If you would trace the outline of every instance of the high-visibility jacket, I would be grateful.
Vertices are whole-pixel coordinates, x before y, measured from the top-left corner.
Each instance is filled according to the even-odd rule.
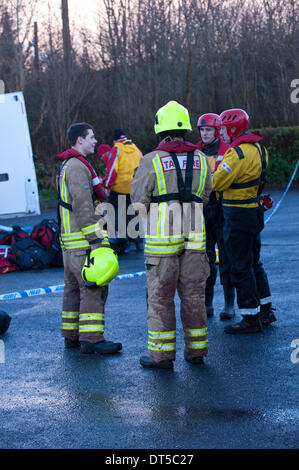
[[[126,194],[130,194],[131,190],[131,185],[135,169],[139,165],[142,155],[140,151],[132,141],[128,139],[123,139],[116,142],[109,154],[103,160],[106,166],[106,174],[103,180],[105,187],[119,193]]]
[[[92,247],[92,244],[102,242],[102,246],[109,246],[109,242],[106,231],[103,228],[105,222],[103,218],[96,214],[92,195],[93,191],[92,176],[88,168],[77,158],[73,157],[65,161],[60,169],[57,182],[59,191],[60,199],[59,211],[61,222],[61,245],[64,250],[85,250]]]
[[[150,256],[170,256],[175,255],[185,249],[205,252],[205,226],[201,203],[207,203],[211,189],[211,172],[205,155],[198,150],[193,144],[179,140],[174,140],[166,143],[162,142],[157,149],[143,157],[137,170],[132,184],[131,199],[133,203],[143,203],[147,209],[147,229],[145,239],[145,255]],[[191,180],[185,177],[189,173]],[[180,197],[183,193],[187,197]],[[178,165],[181,171],[176,170]]]
[[[265,171],[268,164],[268,152],[261,141],[264,138],[258,134],[245,133],[233,141],[233,144],[226,152],[221,163],[212,178],[213,190],[222,191],[222,202],[223,206],[239,207],[244,208],[252,208],[260,206],[259,195],[261,186],[265,178]]]

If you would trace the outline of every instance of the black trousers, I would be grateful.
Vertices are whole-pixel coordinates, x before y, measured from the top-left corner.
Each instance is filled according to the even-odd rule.
[[[215,249],[217,244],[219,252],[219,271],[221,284],[229,286],[231,285],[230,272],[230,262],[225,248],[223,236],[223,230],[224,220],[220,203],[219,205],[212,207],[208,205],[204,208],[206,235],[206,249],[210,267],[210,275],[207,280],[206,285],[206,303],[209,304],[209,300],[213,299],[213,290],[216,283],[217,275],[216,256]]]
[[[262,208],[257,208],[249,209],[223,206],[223,211],[224,219],[223,238],[230,265],[230,274],[231,282],[236,289],[237,293],[237,304],[240,309],[252,309],[257,308],[260,304],[260,300],[271,296],[271,294],[267,276],[264,270],[260,257],[261,244],[260,233],[263,228],[263,213]]]

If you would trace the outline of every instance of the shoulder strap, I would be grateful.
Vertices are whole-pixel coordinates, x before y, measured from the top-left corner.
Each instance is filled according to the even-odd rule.
[[[239,146],[235,146],[237,147],[232,147],[236,152],[240,160],[244,158],[244,154],[242,150]]]
[[[152,196],[152,202],[163,202],[171,200],[178,200],[181,202],[188,202],[192,201],[200,203],[203,202],[201,198],[192,193],[193,163],[194,165],[194,151],[189,151],[191,152],[187,152],[187,160],[185,178],[185,182],[184,182],[181,169],[179,163],[176,153],[172,152],[170,154],[174,163],[176,169],[177,177],[178,189],[178,193],[170,193],[163,195],[156,196]]]
[[[262,168],[261,175],[261,183],[258,191],[258,195],[260,195],[267,180],[266,177],[266,170],[267,166],[266,155],[266,150],[264,145],[260,142],[258,146],[256,143],[253,143],[253,144],[257,149],[259,152],[261,159]]]
[[[66,164],[70,159],[67,159],[66,161],[59,165],[57,173],[57,218],[58,222],[59,232],[60,234],[61,224],[61,219],[60,215],[59,206],[61,206],[67,209],[68,210],[72,211],[72,205],[65,202],[61,199],[60,186],[60,175],[62,170]]]

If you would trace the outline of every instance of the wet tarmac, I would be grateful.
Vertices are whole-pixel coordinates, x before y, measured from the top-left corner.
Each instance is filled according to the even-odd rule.
[[[122,341],[124,351],[114,356],[84,355],[78,350],[65,350],[60,330],[61,293],[12,300],[0,301],[0,308],[8,312],[12,318],[9,330],[1,338],[4,349],[4,359],[0,364],[0,449],[298,449],[298,390],[299,352],[294,345],[297,338],[299,349],[298,304],[299,239],[299,191],[290,191],[277,212],[267,223],[262,236],[262,259],[269,279],[278,321],[259,334],[239,336],[226,335],[222,330],[229,322],[220,321],[219,313],[222,308],[222,290],[218,279],[215,294],[215,316],[208,319],[208,328],[210,349],[204,366],[194,366],[183,360],[183,334],[179,316],[179,300],[176,296],[177,318],[177,357],[173,371],[145,370],[139,366],[139,357],[146,352],[147,334],[145,289],[145,276],[111,282],[106,309],[105,335],[107,339]],[[63,268],[54,268],[41,271],[26,271],[1,275],[0,294],[34,288],[63,284]],[[120,258],[120,273],[144,272],[144,256],[132,248],[131,252]],[[0,220],[1,225],[17,223],[28,226],[46,217],[55,216],[55,210],[49,210],[39,216],[19,219]],[[277,191],[271,195],[277,201],[283,192]]]

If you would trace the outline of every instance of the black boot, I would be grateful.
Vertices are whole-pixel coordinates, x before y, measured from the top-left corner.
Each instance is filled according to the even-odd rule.
[[[205,306],[206,310],[206,313],[207,317],[212,317],[214,314],[214,308],[211,306]]]
[[[157,362],[153,361],[149,356],[142,356],[140,359],[140,364],[145,368],[149,368],[168,369],[172,369],[173,367],[173,360],[165,360]]]
[[[211,317],[214,315],[213,300],[214,290],[214,286],[212,285],[208,285],[206,286],[205,295],[205,303],[206,313],[207,317]]]
[[[102,354],[113,354],[119,352],[122,348],[122,344],[120,343],[115,343],[111,341],[105,341],[96,343],[92,343],[84,341],[81,341],[80,346],[81,352],[85,354],[91,354],[95,353]]]
[[[275,322],[277,320],[273,312],[277,309],[273,307],[272,308],[272,303],[268,303],[260,306],[260,317],[262,325],[267,326],[271,323]]]
[[[202,356],[190,358],[187,357],[185,353],[184,356],[184,357],[186,361],[194,365],[203,365],[204,363],[204,357]]]
[[[78,348],[80,347],[80,343],[78,339],[74,340],[73,339],[65,338],[64,341],[65,349],[69,349]]]
[[[235,297],[235,289],[231,285],[225,284],[223,286],[224,297],[225,303],[224,310],[220,312],[220,319],[223,320],[232,319],[235,315],[234,303]]]
[[[257,333],[262,331],[262,327],[260,319],[260,313],[253,315],[242,315],[242,320],[238,323],[229,326],[224,329],[225,333],[232,334],[238,334]]]

